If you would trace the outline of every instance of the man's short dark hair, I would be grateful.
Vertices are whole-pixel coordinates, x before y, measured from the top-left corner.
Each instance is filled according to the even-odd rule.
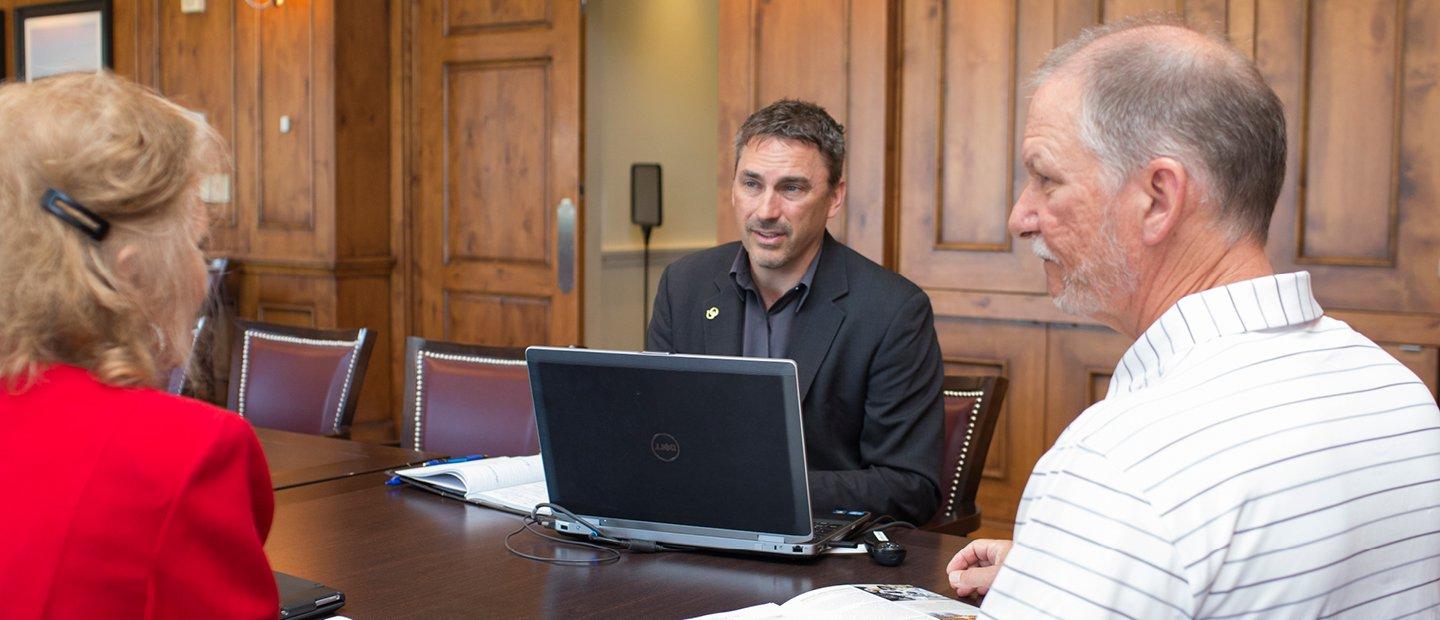
[[[735,163],[737,167],[742,149],[756,138],[774,138],[801,142],[816,147],[826,163],[830,187],[836,187],[842,175],[845,156],[844,128],[831,117],[823,108],[813,103],[783,98],[751,114],[740,127],[734,139]]]

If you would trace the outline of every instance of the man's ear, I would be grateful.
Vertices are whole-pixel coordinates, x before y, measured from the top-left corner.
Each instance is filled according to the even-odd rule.
[[[836,185],[830,196],[831,202],[827,210],[827,219],[836,216],[844,204],[846,193],[846,181],[842,178]]]
[[[1161,157],[1153,160],[1139,172],[1138,182],[1148,201],[1141,214],[1141,242],[1148,246],[1157,245],[1166,239],[1184,217],[1188,216],[1189,205],[1186,200],[1189,188],[1188,173],[1183,164],[1171,158]]]

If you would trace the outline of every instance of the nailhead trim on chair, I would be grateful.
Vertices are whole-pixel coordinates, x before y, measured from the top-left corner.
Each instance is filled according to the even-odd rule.
[[[413,441],[415,450],[423,450],[422,437],[422,426],[424,410],[423,385],[424,381],[424,359],[429,358],[475,364],[485,364],[499,366],[522,366],[528,363],[524,360],[517,360],[480,356],[472,356],[442,353],[420,350],[415,357],[416,380]]]
[[[945,511],[945,516],[953,516],[955,512],[956,493],[965,465],[967,450],[971,441],[982,405],[984,392],[980,390],[966,390],[962,391],[950,390],[944,390],[941,396],[945,398],[975,398],[967,428],[965,439],[958,457],[952,481]]]
[[[333,430],[338,434],[341,415],[352,381],[356,362],[359,356],[359,351],[363,338],[358,338],[353,341],[338,341],[303,338],[251,330],[247,330],[244,335],[242,351],[240,383],[237,402],[237,413],[243,417],[245,412],[245,401],[248,388],[248,367],[251,338],[255,337],[285,343],[315,346],[340,347],[349,347],[354,349],[346,373],[334,420]]]

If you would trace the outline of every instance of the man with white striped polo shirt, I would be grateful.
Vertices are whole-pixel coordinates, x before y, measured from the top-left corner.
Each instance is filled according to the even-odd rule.
[[[991,617],[1268,618],[1440,618],[1440,414],[1433,396],[1415,375],[1346,324],[1323,316],[1307,273],[1274,274],[1264,250],[1268,225],[1285,171],[1285,124],[1281,104],[1250,61],[1227,44],[1171,22],[1129,21],[1092,30],[1051,53],[1038,73],[1021,151],[1030,178],[1010,217],[1010,231],[1030,241],[1044,263],[1050,292],[1061,309],[1095,318],[1136,340],[1117,365],[1106,399],[1082,412],[1038,463],[1021,500],[1014,541],[978,540],[961,550],[947,568],[958,595],[985,594],[982,610]]]

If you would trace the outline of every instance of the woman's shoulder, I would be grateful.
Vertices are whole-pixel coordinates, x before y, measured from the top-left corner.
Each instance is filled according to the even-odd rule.
[[[192,436],[208,428],[226,428],[236,426],[248,426],[239,415],[208,403],[168,393],[154,388],[109,385],[101,381],[85,369],[64,365],[52,367],[43,372],[25,392],[31,392],[31,397],[39,401],[50,401],[72,417],[121,418],[125,426],[145,428],[156,433]]]

